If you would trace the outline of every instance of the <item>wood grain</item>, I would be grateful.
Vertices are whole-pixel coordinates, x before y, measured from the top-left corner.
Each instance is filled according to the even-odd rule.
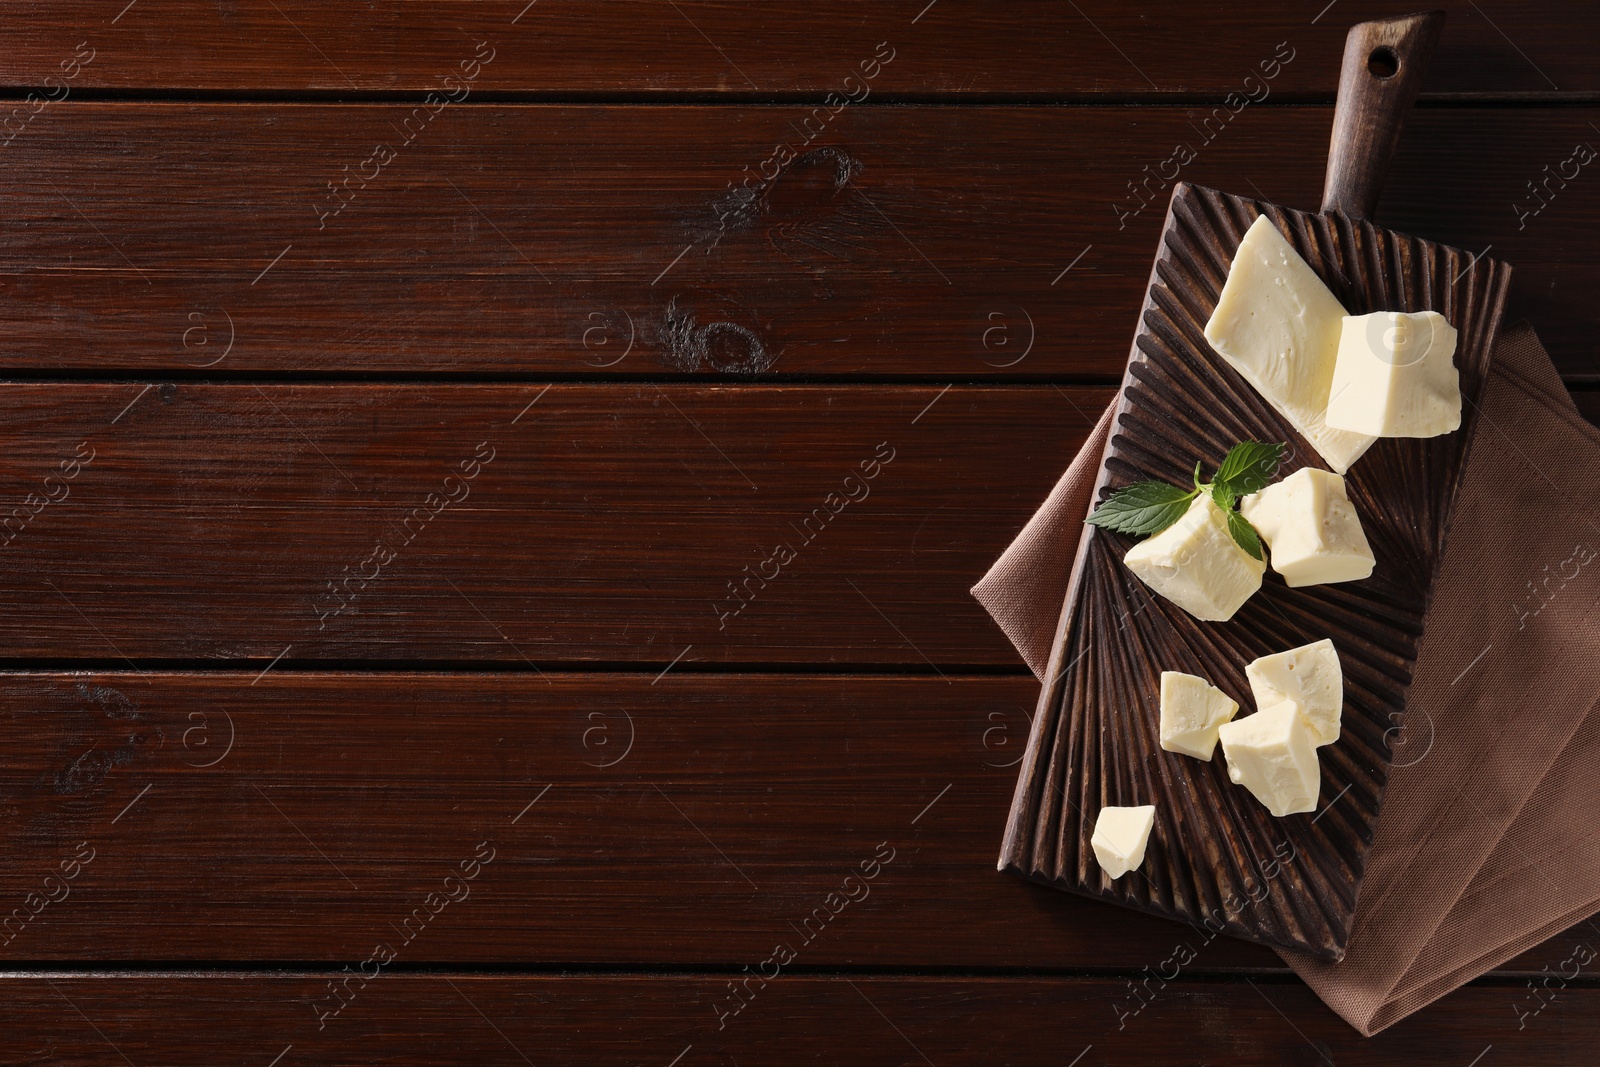
[[[407,938],[401,960],[558,964],[754,966],[784,937],[803,945],[806,965],[1116,967],[1130,971],[1168,959],[1189,928],[1019,883],[995,872],[992,856],[1038,685],[1030,677],[761,675],[383,674],[282,673],[14,673],[0,676],[0,726],[9,742],[0,784],[0,853],[14,858],[0,875],[0,958],[14,960],[364,960],[374,938]],[[1267,951],[1224,938],[1196,946],[1198,968],[1283,968]],[[84,841],[93,854],[63,897],[27,922],[27,899]],[[422,928],[407,921],[432,891],[460,896]],[[493,857],[464,887],[444,883],[485,842]]]
[[[1299,465],[1324,466],[1314,447],[1207,343],[1204,332],[1240,241],[1253,222],[1264,214],[1351,312],[1437,310],[1461,332],[1455,360],[1466,405],[1460,432],[1424,440],[1378,440],[1345,479],[1379,563],[1369,579],[1290,590],[1276,574],[1226,623],[1207,623],[1152,592],[1121,563],[1136,538],[1095,527],[1079,542],[1062,616],[1002,847],[1002,866],[1025,877],[1335,960],[1342,958],[1387,779],[1390,731],[1407,708],[1406,697],[1490,363],[1508,281],[1506,266],[1493,259],[1410,239],[1341,215],[1313,215],[1184,185],[1175,194],[1096,487],[1100,498],[1137,481],[1183,482],[1197,462],[1213,469],[1236,441],[1285,441]],[[1233,693],[1247,693],[1245,666],[1255,658],[1329,638],[1338,650],[1345,694],[1339,739],[1320,753],[1322,795],[1315,814],[1276,818],[1240,793],[1222,759],[1204,763],[1162,752],[1157,732],[1161,670],[1188,670]],[[1152,803],[1173,814],[1159,823],[1138,879],[1107,878],[1088,843],[1101,808]]]
[[[1535,981],[1594,939],[1583,924],[1511,962],[1525,974],[1467,988],[1373,1040],[1359,1039],[1260,947],[1217,938],[1147,1007],[1124,1017],[1189,928],[1002,878],[989,866],[1035,684],[965,590],[1043,498],[1104,402],[1121,371],[1170,184],[1156,176],[1181,142],[1198,150],[1180,177],[1309,209],[1318,203],[1345,27],[1393,5],[1166,4],[661,0],[366,3],[0,0],[0,163],[0,377],[0,453],[0,708],[8,749],[0,771],[1,919],[51,893],[80,841],[96,856],[19,934],[2,923],[0,1061],[32,1063],[436,1063],[659,1063],[1061,1063],[1587,1062],[1597,1042],[1592,982],[1565,987],[1519,1032]],[[1379,208],[1385,225],[1504,258],[1519,270],[1512,314],[1531,318],[1569,381],[1600,382],[1592,169],[1555,181],[1600,121],[1600,10],[1574,0],[1525,8],[1452,0],[1447,30]],[[739,579],[886,440],[897,457],[723,629],[705,587]],[[487,839],[496,856],[353,1003],[319,1030],[317,1000],[351,972]],[[323,630],[309,596],[375,561],[375,543],[477,463],[468,499],[444,506]],[[802,949],[790,972],[719,1031],[717,1008],[783,937]],[[886,840],[896,858],[814,939],[797,929]],[[807,154],[753,199],[730,193],[783,145]],[[327,183],[373,167],[380,142],[397,151],[335,217]]]
[[[1374,1038],[1362,1038],[1298,984],[1226,982],[1197,978],[1157,988],[1142,1011],[1124,979],[835,976],[787,974],[765,985],[719,1031],[717,1011],[730,1001],[729,983],[743,971],[709,975],[520,977],[387,973],[363,986],[346,977],[352,1000],[319,1031],[315,1003],[327,1003],[329,975],[230,973],[143,977],[6,977],[1,986],[9,1022],[0,1044],[12,1062],[98,1065],[117,1062],[209,1065],[241,1062],[265,1066],[281,1053],[280,1067],[330,1063],[437,1064],[445,1047],[452,1062],[480,1064],[672,1064],[790,1063],[909,1064],[1065,1064],[1218,1063],[1249,1067],[1326,1064],[1467,1064],[1493,1046],[1484,1063],[1587,1065],[1600,1038],[1600,991],[1585,985],[1557,990],[1521,1031],[1514,1010],[1531,994],[1521,985],[1470,986]]]
[[[2,533],[7,579],[0,586],[0,647],[7,658],[272,660],[493,661],[526,670],[555,663],[704,663],[889,664],[925,671],[953,662],[1016,666],[1018,656],[968,591],[1045,497],[1110,396],[1108,390],[932,386],[378,385],[10,383],[0,406],[0,477],[9,501]]]
[[[1249,91],[1244,81],[1281,40],[1296,50],[1279,92],[1333,94],[1345,30],[1353,22],[1395,15],[1394,4],[1347,0],[1330,11],[1258,1],[1175,6],[1153,2],[1017,0],[998,7],[961,0],[911,0],[893,4],[832,0],[741,3],[724,0],[616,0],[599,6],[579,0],[496,1],[410,0],[402,5],[319,4],[314,0],[275,0],[270,4],[193,5],[179,0],[140,0],[132,7],[81,0],[43,4],[7,0],[0,15],[9,32],[0,78],[6,85],[35,86],[86,38],[97,52],[76,82],[85,87],[349,92],[433,89],[474,40],[490,40],[498,54],[484,81],[485,91],[630,94],[836,92],[880,41],[889,40],[899,55],[870,85],[878,93],[1174,94]],[[1600,36],[1600,20],[1592,5],[1574,0],[1500,9],[1452,0],[1450,28],[1428,87],[1432,92],[1513,93],[1595,92],[1600,83],[1592,58]]]
[[[402,962],[720,966],[764,959],[774,935],[804,940],[804,965],[1143,969],[1158,966],[1184,944],[1201,972],[1287,973],[1267,950],[1228,938],[1203,939],[1187,927],[1001,877],[991,868],[994,831],[1011,789],[1037,686],[1031,678],[772,676],[555,675],[549,684],[531,675],[128,672],[12,673],[0,677],[0,720],[10,741],[0,788],[0,848],[14,858],[0,879],[0,958],[17,961],[365,959],[371,935],[385,936],[487,840],[495,856],[478,878],[405,946]],[[1539,973],[1595,937],[1583,924],[1510,962],[1504,970]],[[11,914],[63,882],[44,883],[83,843],[94,853],[63,897],[24,922]],[[863,890],[862,872],[881,852],[892,857]],[[839,889],[863,897],[839,908]]]
[[[1404,126],[1421,89],[1445,21],[1445,12],[1438,10],[1359,24],[1350,29],[1342,61],[1321,209],[1323,213],[1339,211],[1356,218],[1367,219],[1374,213]]]
[[[320,229],[318,211],[332,210],[327,183],[360,170],[378,142],[397,144],[413,105],[76,104],[51,105],[1,152],[12,175],[0,261],[0,367],[33,373],[81,369],[155,375],[314,374],[755,375],[908,375],[951,378],[1120,376],[1168,196],[1174,144],[1197,152],[1181,178],[1306,209],[1319,203],[1332,112],[1324,108],[1246,108],[1234,117],[1204,108],[845,108],[809,147],[797,131],[809,108],[532,107],[476,103],[444,108],[364,190],[352,180],[347,206]],[[1600,107],[1550,110],[1422,110],[1407,127],[1379,215],[1387,227],[1501,258],[1517,267],[1511,317],[1531,316],[1559,366],[1572,375],[1593,374],[1600,317],[1588,295],[1600,285],[1600,223],[1589,165],[1562,188],[1551,178],[1581,143],[1599,142]],[[782,141],[810,152],[755,201],[730,200],[730,185],[758,172]],[[1549,182],[1540,200],[1527,183]]]
[[[1574,403],[1581,415],[1592,424],[1600,425],[1600,390],[1579,389],[1572,392]]]

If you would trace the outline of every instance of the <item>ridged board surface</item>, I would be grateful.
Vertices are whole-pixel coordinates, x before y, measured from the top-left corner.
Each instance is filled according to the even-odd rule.
[[[1456,358],[1464,400],[1461,430],[1427,440],[1379,440],[1352,468],[1345,480],[1378,562],[1366,581],[1290,589],[1270,570],[1262,589],[1227,623],[1200,622],[1140,583],[1120,562],[1135,538],[1085,526],[1006,833],[1000,867],[1034,880],[1195,924],[1204,929],[1341,959],[1384,792],[1391,738],[1402,720],[1410,678],[1503,307],[1510,269],[1498,262],[1337,215],[1303,213],[1184,184],[1173,195],[1099,478],[1097,500],[1129,482],[1152,479],[1187,485],[1198,460],[1211,470],[1237,440],[1289,441],[1293,452],[1280,470],[1327,465],[1295,430],[1206,343],[1203,333],[1242,235],[1259,214],[1267,214],[1350,312],[1437,310],[1460,332]],[[1179,670],[1204,676],[1252,710],[1244,666],[1256,657],[1329,637],[1339,652],[1346,687],[1342,735],[1321,750],[1321,795],[1315,812],[1274,819],[1245,789],[1230,782],[1220,748],[1210,764],[1161,750],[1158,741],[1160,671]],[[1141,870],[1113,882],[1101,872],[1089,843],[1095,819],[1103,806],[1156,804],[1157,822]]]

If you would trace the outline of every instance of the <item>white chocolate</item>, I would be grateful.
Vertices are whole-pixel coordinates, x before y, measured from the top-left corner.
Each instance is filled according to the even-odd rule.
[[[1244,786],[1277,817],[1314,810],[1320,789],[1320,770],[1316,749],[1305,723],[1292,704],[1286,702],[1221,726],[1219,733],[1231,781]]]
[[[1305,437],[1335,471],[1343,475],[1372,443],[1374,437],[1331,426],[1327,416],[1345,308],[1266,216],[1257,217],[1236,251],[1216,307],[1203,332],[1210,345]]]
[[[1292,705],[1304,721],[1316,745],[1331,744],[1339,738],[1343,700],[1342,672],[1337,653],[1331,640],[1326,639],[1257,659],[1245,668],[1258,709],[1286,703]]]
[[[1227,621],[1260,586],[1267,565],[1242,550],[1227,529],[1225,515],[1207,493],[1199,495],[1175,524],[1129,549],[1123,560],[1130,570],[1148,586],[1203,621]]]
[[[1114,880],[1131,870],[1137,869],[1142,863],[1154,821],[1155,809],[1153,805],[1128,807],[1103,807],[1098,814],[1091,841],[1097,860],[1104,871]]]
[[[1381,437],[1428,438],[1452,432],[1460,427],[1462,406],[1458,372],[1452,360],[1457,346],[1457,330],[1436,311],[1417,313],[1382,312],[1344,318],[1327,413],[1327,424],[1341,429]]]
[[[1184,754],[1205,761],[1211,760],[1218,737],[1218,727],[1232,719],[1238,710],[1238,703],[1200,677],[1180,672],[1164,671],[1160,677],[1160,745],[1163,750]]]
[[[1292,587],[1334,583],[1369,578],[1376,562],[1353,504],[1349,501],[1343,477],[1309,466],[1301,469],[1279,482],[1241,500],[1240,511],[1270,548],[1271,567]]]

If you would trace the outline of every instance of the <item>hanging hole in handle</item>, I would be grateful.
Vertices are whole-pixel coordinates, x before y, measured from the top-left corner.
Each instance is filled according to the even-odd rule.
[[[1387,80],[1399,72],[1400,62],[1397,55],[1390,47],[1382,46],[1373,50],[1368,58],[1367,68],[1372,75],[1381,80]]]

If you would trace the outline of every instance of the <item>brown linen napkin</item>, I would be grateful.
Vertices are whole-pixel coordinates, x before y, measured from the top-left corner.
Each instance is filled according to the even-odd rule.
[[[1583,421],[1530,327],[1508,327],[1496,352],[1414,676],[1404,733],[1397,732],[1395,761],[1344,961],[1334,964],[1284,950],[1280,954],[1332,1008],[1364,1034],[1376,1032],[1600,908],[1600,780],[1591,770],[1600,753],[1600,630],[1593,618],[1600,595],[1600,531],[1592,503],[1600,498],[1600,432]],[[1038,676],[1044,672],[1110,423],[1109,408],[1047,501],[973,591]],[[1515,1022],[1542,1002],[1508,997],[1508,1020]]]

